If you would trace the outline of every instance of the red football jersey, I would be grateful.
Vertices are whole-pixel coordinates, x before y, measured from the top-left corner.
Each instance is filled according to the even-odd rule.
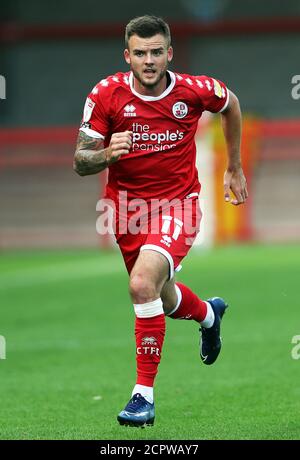
[[[200,187],[196,165],[196,148],[194,139],[199,119],[203,111],[220,112],[226,108],[229,98],[229,93],[224,83],[208,76],[193,76],[169,72],[170,84],[159,97],[141,95],[134,90],[132,72],[118,73],[100,81],[94,88],[86,100],[81,128],[88,136],[104,138],[105,146],[109,146],[111,134],[128,130],[133,132],[133,141],[131,151],[109,167],[109,176],[105,196],[117,201],[119,191],[126,191],[128,199],[141,198],[147,201],[151,199],[182,199],[191,193],[200,192]]]

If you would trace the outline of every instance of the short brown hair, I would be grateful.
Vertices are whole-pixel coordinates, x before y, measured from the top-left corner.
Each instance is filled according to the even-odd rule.
[[[132,19],[127,25],[125,31],[125,47],[128,48],[128,42],[131,36],[136,35],[142,38],[149,38],[157,34],[162,34],[167,40],[167,44],[169,48],[171,42],[171,38],[170,29],[168,25],[162,18],[151,15],[145,15]]]

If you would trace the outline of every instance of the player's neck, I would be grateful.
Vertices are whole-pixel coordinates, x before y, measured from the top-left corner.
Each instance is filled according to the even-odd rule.
[[[171,79],[169,73],[167,72],[166,74],[158,84],[154,87],[149,88],[143,85],[134,77],[133,82],[133,86],[136,92],[142,95],[147,96],[159,97],[167,88],[170,84],[171,83]]]

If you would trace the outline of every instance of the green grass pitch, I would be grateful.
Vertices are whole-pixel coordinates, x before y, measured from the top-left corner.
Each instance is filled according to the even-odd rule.
[[[199,336],[197,323],[167,319],[167,333],[155,391],[156,411],[155,425],[144,430],[119,426],[115,417],[127,402],[135,379],[135,347],[133,331],[134,315],[127,291],[127,277],[120,254],[95,251],[47,251],[2,253],[0,257],[0,334],[6,338],[6,359],[0,359],[0,384],[1,404],[0,439],[151,439],[155,440],[192,439],[300,439],[300,360],[292,359],[292,337],[300,334],[299,296],[300,274],[300,246],[248,246],[219,248],[211,251],[192,252],[185,260],[179,278],[204,298],[220,294],[231,304],[223,320],[223,349],[217,362],[212,366],[204,366],[199,357]]]

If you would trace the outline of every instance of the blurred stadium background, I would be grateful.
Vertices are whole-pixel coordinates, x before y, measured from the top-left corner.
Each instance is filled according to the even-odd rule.
[[[97,381],[98,353],[107,348],[115,331],[125,339],[131,331],[132,317],[128,318],[117,293],[113,299],[117,311],[129,331],[123,332],[119,326],[108,328],[106,338],[102,325],[114,321],[106,310],[104,319],[98,311],[111,301],[111,286],[118,282],[125,295],[127,281],[118,256],[106,254],[113,241],[96,233],[96,205],[105,184],[105,175],[78,178],[72,170],[74,146],[86,96],[95,83],[106,76],[127,68],[122,56],[124,26],[132,17],[148,13],[162,16],[171,26],[175,58],[170,69],[185,73],[211,75],[223,80],[239,97],[244,116],[243,159],[249,185],[250,198],[246,205],[237,209],[223,202],[222,177],[226,159],[219,118],[206,114],[199,124],[197,139],[199,150],[198,162],[203,188],[202,198],[205,215],[204,234],[200,235],[199,247],[212,247],[211,251],[194,251],[191,257],[192,266],[201,268],[202,260],[209,268],[205,289],[209,295],[214,283],[219,285],[239,303],[247,292],[246,304],[252,307],[257,286],[263,296],[262,278],[266,277],[269,295],[275,296],[277,312],[284,301],[289,303],[289,323],[269,357],[275,366],[275,351],[287,378],[294,379],[289,352],[292,335],[300,333],[296,285],[300,270],[300,93],[292,79],[299,74],[300,38],[300,5],[298,0],[241,1],[235,0],[152,0],[148,7],[137,0],[108,2],[65,0],[55,1],[17,0],[13,2],[1,2],[0,21],[0,74],[6,81],[5,96],[2,87],[0,103],[0,271],[1,318],[0,333],[7,338],[7,352],[12,358],[6,360],[6,377],[2,382],[9,394],[5,413],[10,421],[2,436],[10,438],[45,437],[115,437],[122,436],[121,431],[92,430],[101,417],[96,410],[88,420],[83,418],[90,431],[71,431],[54,410],[67,384],[75,394],[79,388],[72,388],[73,375],[67,363],[78,366],[70,357],[75,352],[80,359],[90,352],[94,375],[88,366],[79,368],[81,377]],[[68,377],[47,390],[52,406],[45,409],[44,416],[29,417],[31,427],[24,428],[24,415],[44,401],[44,395],[36,389],[56,379],[55,357],[59,351],[61,369]],[[281,416],[274,412],[274,430],[262,431],[269,421],[265,419],[253,432],[252,437],[299,438],[299,414],[284,422],[286,430],[277,430],[275,420]],[[216,264],[230,264],[231,256],[235,267],[232,272],[237,284],[245,288],[229,291],[230,277],[214,279]],[[265,331],[258,328],[268,319],[274,305],[267,302],[259,322],[253,324],[259,338],[252,352],[260,354]],[[39,363],[44,363],[43,349],[48,359],[47,378],[26,375]],[[91,329],[94,338],[89,342],[90,325],[83,315],[94,302],[99,302],[89,313],[97,316],[97,325]],[[102,391],[110,391],[107,363],[101,356],[105,383]],[[220,431],[223,437],[248,437],[244,430],[235,432],[233,424],[231,432]],[[114,414],[126,402],[127,390],[119,394]],[[182,325],[172,325],[179,335],[179,349],[185,339]],[[109,365],[119,379],[116,357],[112,354]],[[279,317],[268,332],[274,346],[273,330],[282,326]],[[124,355],[125,361],[132,358],[133,346],[132,342]],[[212,426],[207,432],[199,431],[199,436],[214,437]],[[180,437],[176,429],[172,434],[162,431],[161,437]],[[247,429],[259,422],[248,415]],[[57,431],[49,431],[48,420],[58,425]],[[103,413],[108,421],[111,408],[107,404]],[[279,378],[279,368],[274,366],[271,376]],[[13,400],[19,401],[25,412],[16,409]],[[285,415],[291,408],[288,399],[283,409]],[[22,378],[24,393],[20,392],[19,378]],[[289,392],[288,382],[281,381],[282,386]],[[95,391],[86,385],[81,392]],[[242,327],[243,314],[236,315]],[[242,415],[237,407],[233,417]],[[29,358],[27,372],[25,362],[25,354]],[[197,290],[197,278],[191,281]],[[37,347],[27,345],[32,339]],[[28,407],[23,407],[25,393]],[[66,408],[73,403],[67,398]],[[5,374],[1,360],[0,372]],[[266,373],[264,382],[270,382]],[[114,380],[113,390],[118,391]]]
[[[95,83],[105,76],[127,68],[122,56],[124,24],[133,16],[147,8],[141,7],[139,1],[121,2],[118,7],[87,0],[84,4],[63,0],[59,4],[59,9],[54,8],[54,3],[31,0],[27,2],[6,3],[1,6],[0,41],[0,72],[6,79],[6,100],[0,100],[0,152],[1,216],[0,247],[4,249],[18,247],[98,246],[99,242],[95,229],[96,201],[100,193],[99,177],[89,177],[80,181],[72,171],[71,165],[76,135],[86,96]],[[258,241],[298,240],[300,236],[299,198],[300,194],[300,100],[292,99],[292,77],[300,72],[296,65],[300,52],[300,2],[290,0],[283,5],[280,1],[273,0],[263,3],[257,0],[242,2],[232,0],[186,1],[152,1],[150,13],[164,16],[172,26],[175,57],[172,68],[182,72],[213,75],[224,81],[239,96],[245,119],[243,155],[251,191],[251,199],[244,210],[233,210],[222,203],[222,192],[213,194],[214,187],[209,187],[209,197],[202,195],[205,201],[215,196],[217,213],[210,203],[205,207],[218,217],[209,227],[209,238],[219,242],[250,239]],[[220,129],[212,130],[213,122],[205,126],[212,136],[210,147],[213,154],[208,156],[213,163],[209,169],[217,180],[213,182],[219,187],[224,161],[223,147],[220,143]]]

